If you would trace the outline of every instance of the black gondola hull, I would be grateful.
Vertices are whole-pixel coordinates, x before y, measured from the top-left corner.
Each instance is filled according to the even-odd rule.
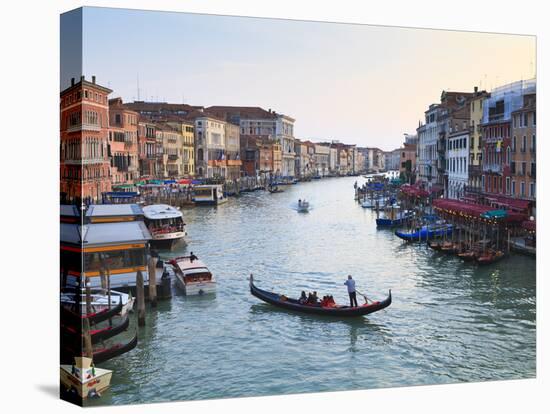
[[[61,320],[65,323],[69,325],[81,325],[84,319],[88,319],[89,323],[92,325],[106,320],[112,318],[121,312],[123,307],[122,303],[119,302],[119,304],[110,309],[106,309],[102,311],[89,315],[83,315],[68,309],[64,306],[61,306]]]
[[[344,306],[331,308],[312,305],[304,305],[293,299],[280,300],[280,295],[262,290],[255,286],[251,279],[250,286],[251,294],[263,301],[278,307],[285,309],[303,313],[341,317],[354,317],[363,316],[378,311],[387,307],[392,303],[391,289],[386,299],[382,301],[373,303],[366,305],[355,307]]]

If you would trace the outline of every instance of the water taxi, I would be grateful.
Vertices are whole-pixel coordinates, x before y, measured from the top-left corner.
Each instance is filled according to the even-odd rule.
[[[223,186],[218,184],[213,185],[197,185],[193,187],[193,193],[192,200],[195,204],[200,205],[218,205],[224,203],[228,201],[227,197],[224,195]]]
[[[175,270],[176,282],[176,286],[182,290],[185,295],[202,295],[212,293],[214,293],[216,289],[216,282],[213,276],[205,264],[193,256],[182,256],[169,261]]]
[[[186,234],[185,229],[185,225],[181,211],[167,204],[155,204],[143,207],[144,219],[145,223],[151,234],[152,238],[150,242],[151,247],[156,248],[164,248],[171,249],[175,243],[183,239]]]

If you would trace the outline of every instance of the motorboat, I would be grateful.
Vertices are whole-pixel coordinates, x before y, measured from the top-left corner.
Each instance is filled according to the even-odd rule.
[[[194,256],[182,256],[171,260],[169,263],[173,266],[176,278],[176,286],[183,291],[184,295],[201,295],[215,293],[216,289],[216,282],[212,274],[204,263]]]
[[[171,249],[175,243],[183,239],[186,234],[185,229],[185,224],[183,221],[183,216],[180,210],[167,204],[155,204],[143,207],[144,219],[146,225],[151,234],[152,238],[150,242],[151,247],[156,248],[164,248]]]

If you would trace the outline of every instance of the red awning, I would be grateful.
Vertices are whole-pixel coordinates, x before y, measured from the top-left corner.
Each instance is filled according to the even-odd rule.
[[[480,218],[481,215],[488,212],[498,210],[490,206],[449,199],[435,199],[433,203],[434,208],[446,211],[455,214],[459,214],[474,218]],[[514,222],[518,223],[525,220],[526,216],[523,214],[511,211],[507,211],[507,215],[504,221],[509,222]]]
[[[536,222],[537,221],[533,220],[522,221],[522,228],[523,228],[530,231],[536,231]]]

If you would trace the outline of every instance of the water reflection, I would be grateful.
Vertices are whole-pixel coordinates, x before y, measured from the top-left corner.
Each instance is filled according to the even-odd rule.
[[[436,253],[424,244],[405,244],[390,231],[377,231],[374,213],[361,208],[353,199],[353,184],[357,178],[351,177],[287,186],[282,194],[259,192],[245,194],[216,208],[206,207],[182,210],[188,231],[187,244],[160,255],[165,259],[194,252],[204,261],[217,279],[218,286],[215,296],[185,297],[175,291],[171,301],[159,303],[158,311],[149,312],[146,328],[140,331],[138,347],[127,355],[109,362],[109,368],[115,370],[111,391],[96,404],[118,404],[176,399],[197,399],[411,385],[532,377],[535,372],[535,260],[514,255],[492,266],[483,267],[464,263],[456,258]],[[352,274],[360,291],[375,299],[384,299],[391,287],[394,301],[387,309],[364,317],[345,319],[296,313],[263,303],[249,293],[248,279],[250,273],[255,274],[259,287],[296,296],[303,290],[333,295],[337,303],[348,303],[344,282],[347,274]],[[306,214],[299,214],[290,206],[300,198],[311,200],[317,207]]]

